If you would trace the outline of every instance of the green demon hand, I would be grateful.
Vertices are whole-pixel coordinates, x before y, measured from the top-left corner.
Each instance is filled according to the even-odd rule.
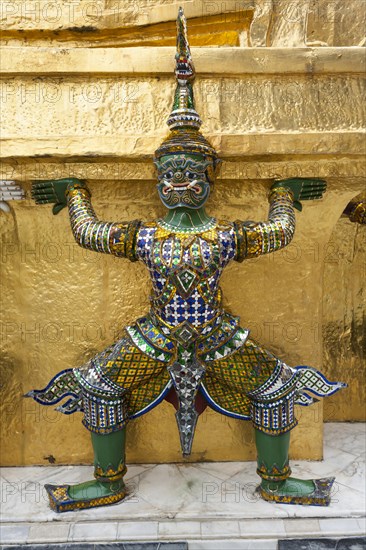
[[[37,204],[41,204],[54,203],[53,210],[54,215],[58,214],[67,205],[66,192],[68,186],[76,184],[83,188],[84,184],[81,180],[74,178],[63,178],[65,179],[53,180],[45,180],[33,182],[32,187],[32,197]]]
[[[300,201],[305,200],[321,199],[326,189],[327,184],[325,180],[312,178],[291,178],[283,180],[276,180],[272,186],[271,191],[279,187],[285,187],[291,190],[294,196],[294,208],[300,211],[302,210],[302,205]]]

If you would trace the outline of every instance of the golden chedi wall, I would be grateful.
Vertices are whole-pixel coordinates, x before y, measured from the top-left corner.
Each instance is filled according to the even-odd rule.
[[[348,388],[342,392],[342,399],[337,400],[335,395],[326,400],[324,404],[324,417],[326,421],[365,421],[365,409],[366,391],[364,376],[366,364],[365,349],[365,315],[366,293],[366,227],[362,225],[351,223],[347,217],[341,217],[334,228],[330,239],[327,245],[324,270],[324,286],[327,290],[323,297],[323,372],[327,375],[339,377],[348,384]],[[366,201],[366,192],[354,199]]]
[[[3,465],[92,462],[91,446],[79,414],[68,417],[21,397],[29,389],[43,387],[56,372],[79,365],[119,337],[124,326],[149,309],[149,281],[143,266],[82,250],[73,241],[66,212],[53,217],[49,206],[36,206],[30,199],[31,180],[74,176],[88,179],[98,217],[111,220],[151,219],[163,213],[155,188],[152,154],[167,132],[166,120],[172,106],[176,2],[137,2],[81,1],[71,3],[39,2],[8,2],[2,4],[3,48],[1,54],[1,106],[2,116],[1,179],[17,181],[26,190],[26,201],[10,202],[11,213],[0,212],[2,243],[1,279],[2,289],[2,339],[1,460]],[[326,411],[325,419],[362,419],[356,346],[340,360],[335,352],[329,361],[329,344],[346,334],[337,321],[347,316],[347,327],[353,326],[353,310],[360,307],[362,249],[353,253],[357,230],[337,221],[347,203],[364,189],[364,157],[363,69],[362,26],[347,9],[340,19],[341,1],[327,19],[315,13],[312,1],[299,1],[295,20],[284,4],[249,0],[239,12],[236,2],[225,2],[225,7],[200,2],[182,2],[188,21],[192,52],[198,76],[195,86],[196,107],[204,122],[202,131],[218,150],[224,162],[208,208],[213,214],[228,219],[265,219],[268,210],[267,193],[273,179],[297,176],[326,178],[329,188],[322,201],[306,204],[298,219],[296,237],[288,249],[271,256],[230,266],[222,279],[225,308],[239,316],[255,338],[291,365],[306,364],[317,366],[331,378],[348,381],[345,370],[352,372],[350,388],[333,398],[339,412],[335,416]],[[191,460],[246,460],[255,458],[251,423],[232,420],[206,409],[199,421]],[[165,403],[128,426],[128,462],[182,461],[173,407]],[[298,409],[299,427],[293,432],[292,457],[319,459],[322,455],[322,405]],[[328,268],[329,241],[342,241],[343,254],[336,271]],[[364,18],[363,1],[350,2]],[[341,290],[342,278],[355,285]],[[345,403],[351,400],[357,404],[352,413]]]

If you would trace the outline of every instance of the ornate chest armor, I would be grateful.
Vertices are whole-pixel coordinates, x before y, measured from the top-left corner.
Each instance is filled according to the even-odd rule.
[[[235,257],[235,236],[232,224],[216,224],[214,219],[211,227],[199,234],[175,233],[163,227],[159,223],[141,227],[137,239],[137,255],[148,267],[153,287],[151,298],[152,314],[171,330],[182,324],[187,324],[195,331],[203,332],[221,314],[221,291],[219,287],[219,281],[223,268]]]

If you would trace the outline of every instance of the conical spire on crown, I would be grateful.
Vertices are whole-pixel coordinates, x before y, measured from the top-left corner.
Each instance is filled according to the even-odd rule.
[[[182,8],[180,7],[178,12],[177,23],[177,49],[175,57],[176,64],[175,71],[177,82],[173,105],[173,109],[168,119],[167,123],[171,131],[169,135],[155,152],[156,159],[168,154],[181,152],[196,153],[216,159],[217,155],[216,151],[200,132],[199,129],[202,123],[201,119],[195,109],[193,89],[193,83],[195,76],[195,70],[191,55],[187,34],[187,25],[185,16]]]
[[[179,127],[192,127],[198,130],[201,126],[202,122],[194,107],[194,98],[192,84],[195,77],[195,71],[188,41],[186,19],[182,8],[180,7],[178,12],[177,25],[177,51],[175,56],[176,62],[175,72],[177,83],[173,107],[173,110],[167,122],[168,126],[172,129]]]

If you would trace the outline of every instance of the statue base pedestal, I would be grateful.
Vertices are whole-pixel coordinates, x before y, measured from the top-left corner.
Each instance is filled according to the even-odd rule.
[[[124,502],[109,507],[59,514],[52,512],[48,505],[48,496],[43,487],[45,483],[70,484],[90,479],[92,468],[87,466],[16,467],[2,469],[2,509],[1,544],[32,544],[70,544],[78,542],[111,544],[113,549],[113,542],[170,542],[187,541],[189,550],[231,550],[248,548],[262,550],[275,550],[279,540],[331,537],[336,539],[363,535],[365,531],[365,508],[366,486],[364,476],[365,424],[332,423],[325,425],[325,462],[292,461],[294,475],[303,478],[336,476],[330,507],[297,506],[266,503],[254,491],[260,479],[255,475],[255,462],[233,462],[154,465],[130,465],[125,479],[130,494]]]

